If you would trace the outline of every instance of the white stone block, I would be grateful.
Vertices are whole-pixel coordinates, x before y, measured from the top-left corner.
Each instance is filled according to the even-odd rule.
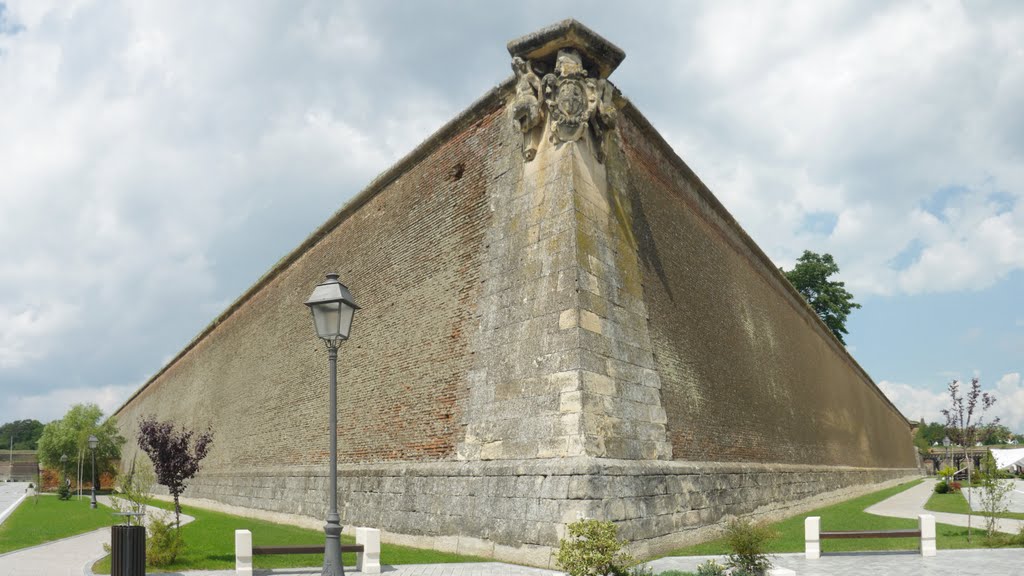
[[[357,555],[356,571],[365,574],[377,574],[381,573],[380,557],[380,530],[371,528],[361,527],[356,527],[356,544],[363,544],[364,550],[362,553]]]
[[[236,574],[239,576],[252,576],[253,572],[252,553],[252,533],[248,530],[235,530],[235,537],[236,561]]]
[[[820,517],[807,517],[805,520],[805,559],[816,559],[820,558]]]
[[[784,568],[771,568],[766,572],[766,576],[795,576],[796,574],[795,570]]]
[[[927,557],[936,555],[936,529],[934,516],[929,514],[921,514],[919,517],[919,525],[921,533],[921,540],[920,547],[921,555]]]

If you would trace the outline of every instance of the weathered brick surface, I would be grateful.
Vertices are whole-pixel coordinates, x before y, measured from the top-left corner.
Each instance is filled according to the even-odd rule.
[[[631,232],[639,247],[650,332],[674,458],[698,461],[760,461],[901,468],[916,466],[909,425],[811,311],[768,260],[688,169],[634,113],[620,125],[621,149],[610,160],[621,179],[616,182],[632,207]]]
[[[500,110],[493,108],[447,140],[344,218],[234,310],[117,413],[132,447],[138,418],[150,412],[193,428],[213,427],[217,436],[204,467],[208,470],[277,464],[307,465],[327,460],[327,359],[303,302],[327,271],[338,271],[363,309],[355,316],[352,339],[341,347],[339,362],[339,459],[341,463],[448,458],[464,435],[461,420],[468,389],[467,375],[472,359],[467,343],[478,327],[477,305],[482,293],[480,274],[484,253],[484,232],[490,224],[490,186],[504,166],[492,160],[502,156],[506,130]]]
[[[118,412],[119,422],[131,448],[139,415],[152,414],[195,428],[213,427],[216,437],[212,452],[186,495],[265,510],[323,517],[326,508],[327,362],[302,302],[327,271],[338,271],[362,306],[339,360],[339,450],[343,523],[382,527],[386,539],[545,565],[566,524],[584,516],[614,520],[642,554],[664,551],[707,533],[727,515],[791,513],[874,483],[906,477],[915,465],[907,424],[828,334],[728,215],[628,105],[611,137],[605,163],[596,162],[590,137],[555,149],[544,139],[532,164],[523,162],[518,137],[502,108],[512,86],[506,82],[380,178],[260,281]]]

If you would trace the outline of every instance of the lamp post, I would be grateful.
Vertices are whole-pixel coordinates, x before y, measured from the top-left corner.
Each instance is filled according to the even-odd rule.
[[[324,528],[325,536],[325,547],[322,576],[344,576],[340,542],[341,527],[337,507],[337,360],[338,348],[342,342],[348,339],[354,312],[360,308],[354,302],[351,294],[347,288],[338,281],[338,273],[328,273],[325,281],[316,286],[311,296],[305,303],[311,311],[317,336],[323,340],[327,348],[329,363],[329,441],[330,448],[329,489],[329,508]]]
[[[947,466],[953,467],[952,462],[950,462],[949,447],[950,449],[951,442],[948,436],[945,436],[942,441],[942,443],[946,450],[946,454]],[[947,481],[948,483],[948,478]]]
[[[94,435],[90,435],[88,439],[88,443],[92,456],[92,480],[91,484],[92,486],[90,508],[95,509],[97,508],[96,493],[96,469],[95,450],[98,444],[98,438]]]
[[[66,464],[68,459],[66,454],[62,454],[61,459],[60,457],[62,475],[61,482],[65,483],[67,479],[66,476]]]

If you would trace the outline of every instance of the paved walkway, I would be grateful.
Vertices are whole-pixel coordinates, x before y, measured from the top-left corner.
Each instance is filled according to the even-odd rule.
[[[9,516],[18,505],[25,494],[29,483],[21,482],[4,482],[0,484],[0,525]]]
[[[1024,480],[1016,479],[1006,481],[1013,484],[1011,490],[1007,495],[1007,504],[1009,512],[1024,513]],[[963,488],[964,495],[971,494],[970,500],[973,510],[978,511],[982,509],[982,488]]]
[[[1017,549],[939,550],[937,556],[925,558],[916,553],[898,552],[854,553],[829,553],[816,560],[806,560],[803,554],[782,554],[772,557],[773,567],[793,570],[799,576],[1019,576],[1024,573],[1024,550]],[[655,574],[668,570],[695,571],[697,565],[711,558],[724,565],[724,557],[666,557],[649,563]]]
[[[111,532],[108,527],[33,547],[0,555],[0,576],[80,576],[91,573],[88,567],[107,554],[103,551],[103,544],[110,544]],[[97,500],[108,507],[111,500],[106,496],[98,496]],[[181,519],[184,525],[194,518],[182,514]],[[148,512],[152,514],[165,512],[151,507]]]
[[[919,514],[934,514],[937,523],[967,527],[967,515],[927,511],[923,507],[933,492],[934,482],[926,481],[921,484],[867,508],[866,512],[882,516],[917,519]],[[1024,521],[1011,519],[997,519],[997,531],[1016,535],[1024,526]],[[985,519],[975,515],[970,524],[975,528],[980,528],[984,526]],[[1024,574],[1024,561],[1019,573]],[[1024,550],[1020,554],[1024,558]]]
[[[387,565],[382,566],[382,576],[565,576],[560,572],[497,562],[481,562],[479,563],[400,565],[393,566]],[[279,569],[257,569],[253,571],[254,576],[321,576],[321,568],[311,568]],[[192,571],[177,573],[147,573],[151,576],[219,576],[235,576],[235,570],[223,570],[219,571]],[[345,575],[361,575],[352,567],[345,567]]]
[[[924,558],[914,552],[830,553],[817,560],[806,560],[802,554],[783,554],[772,557],[775,567],[792,569],[800,576],[972,576],[1018,576],[1024,573],[1024,549],[1012,549],[940,550],[936,557]],[[102,543],[109,543],[110,533],[108,528],[0,556],[0,576],[76,576],[92,574],[89,568],[93,562],[103,556]],[[495,562],[478,563],[383,566],[385,576],[560,576],[560,572]],[[868,512],[885,516],[916,518],[930,495],[934,483],[926,482],[869,508]],[[723,557],[668,557],[653,561],[649,565],[656,573],[668,570],[695,571],[697,565],[711,558],[724,563]],[[311,576],[320,574],[320,568],[255,570],[254,574],[261,576]],[[966,518],[962,515],[934,513],[938,522],[966,526]],[[234,570],[194,571],[170,574],[193,576],[234,576]],[[1024,521],[1002,520],[1000,528],[1015,533]],[[193,518],[182,516],[183,524]],[[361,574],[348,568],[348,574]]]

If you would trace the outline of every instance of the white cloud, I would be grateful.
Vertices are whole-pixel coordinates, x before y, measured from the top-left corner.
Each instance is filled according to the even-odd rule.
[[[940,410],[948,407],[948,396],[946,391],[937,392],[931,389],[917,387],[909,384],[893,382],[883,380],[878,382],[878,386],[893,403],[901,411],[905,417],[912,421],[919,421],[922,417],[928,422],[945,422]]]
[[[1003,375],[997,382],[995,386],[996,404],[993,409],[995,413],[1001,417],[1002,423],[1015,432],[1024,433],[1024,385],[1020,371]]]
[[[137,387],[136,385],[126,386],[116,386],[108,385],[97,387],[60,388],[40,394],[21,395],[12,399],[10,403],[0,409],[0,421],[4,422],[16,419],[17,415],[22,414],[45,423],[61,418],[73,404],[93,403],[98,405],[105,415],[110,415]]]
[[[952,1],[875,6],[852,2],[838,4],[713,2],[695,9],[693,34],[679,36],[678,54],[684,63],[676,80],[680,90],[697,91],[696,105],[680,110],[680,126],[669,133],[676,146],[770,256],[786,267],[806,248],[833,253],[841,267],[843,278],[855,294],[946,292],[985,288],[1024,266],[1024,174],[1019,159],[1024,150],[1022,113],[1012,102],[1024,101],[1024,18],[1019,10],[982,10]],[[967,189],[942,220],[920,209],[921,203],[950,185]],[[804,230],[801,225],[809,213],[827,211],[838,219],[832,234]],[[896,256],[916,242],[921,250],[908,262],[896,267]],[[1004,203],[990,202],[988,196],[995,192],[1006,194]]]
[[[939,391],[914,385],[883,380],[877,385],[907,418],[913,421],[923,418],[928,422],[946,422],[940,410],[949,408],[950,401],[948,391],[944,389]],[[1000,417],[1000,422],[1014,432],[1024,432],[1024,383],[1019,372],[1006,373],[993,385],[987,386],[982,381],[982,392],[991,391],[996,398],[996,402],[990,410],[985,413],[985,420],[990,421],[996,417]],[[965,392],[964,387],[970,383],[961,381],[961,393]]]
[[[22,409],[37,408],[58,389],[83,390],[94,381],[125,381],[153,369],[163,351],[183,346],[217,312],[382,169],[412,148],[454,112],[448,101],[429,89],[384,91],[384,81],[370,93],[362,74],[372,70],[383,46],[361,16],[361,3],[313,2],[296,9],[289,5],[254,7],[244,2],[185,8],[172,3],[107,2],[32,2],[9,2],[3,15],[18,31],[0,34],[0,154],[4,160],[0,197],[0,384],[11,394],[32,390]],[[69,377],[61,367],[73,362],[79,368]]]

